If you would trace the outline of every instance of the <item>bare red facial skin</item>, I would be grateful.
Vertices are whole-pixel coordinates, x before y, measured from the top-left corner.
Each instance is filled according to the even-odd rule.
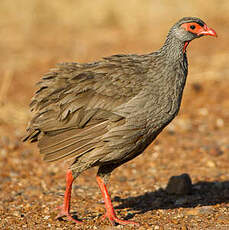
[[[189,43],[189,41],[186,41],[183,48],[183,53],[187,52],[186,51],[186,49]]]
[[[208,35],[212,36],[217,37],[216,31],[211,28],[209,28],[205,23],[204,26],[202,26],[199,24],[195,22],[188,22],[190,23],[185,23],[181,25],[185,30],[197,35],[198,36],[204,35]]]
[[[216,31],[211,28],[210,28],[205,24],[202,26],[199,24],[195,22],[191,22],[189,23],[185,23],[181,25],[185,30],[197,35],[198,36],[208,35],[217,37]],[[184,54],[189,43],[189,41],[186,41],[183,49],[183,52]]]

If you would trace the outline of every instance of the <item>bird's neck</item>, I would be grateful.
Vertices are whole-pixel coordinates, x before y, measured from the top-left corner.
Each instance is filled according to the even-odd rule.
[[[188,43],[180,41],[180,40],[170,34],[169,34],[164,44],[159,51],[160,51],[160,53],[168,58],[168,60],[175,61],[183,61],[185,58],[186,60],[186,48],[188,44]]]

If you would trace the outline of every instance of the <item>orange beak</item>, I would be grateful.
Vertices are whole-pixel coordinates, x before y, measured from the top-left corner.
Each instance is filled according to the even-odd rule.
[[[202,28],[204,29],[197,34],[198,36],[203,35],[207,35],[217,37],[217,35],[214,29],[207,27],[207,25],[206,25]]]

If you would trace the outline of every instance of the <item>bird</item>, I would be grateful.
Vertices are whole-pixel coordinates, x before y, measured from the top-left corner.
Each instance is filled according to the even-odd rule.
[[[104,215],[112,225],[118,224],[123,225],[128,224],[139,225],[135,222],[118,218],[113,207],[107,188],[107,184],[113,170],[141,154],[155,139],[161,132],[175,117],[179,111],[188,71],[188,65],[186,51],[188,44],[193,40],[207,35],[217,37],[215,30],[208,27],[206,23],[197,17],[184,17],[174,24],[169,31],[164,43],[157,51],[146,54],[118,54],[103,58],[99,61],[87,63],[70,62],[58,64],[41,78],[37,84],[38,88],[31,101],[30,106],[32,117],[28,124],[27,131],[23,141],[38,142],[38,147],[45,161],[50,162],[61,160],[68,163],[66,178],[66,187],[63,204],[59,207],[59,213],[56,218],[64,217],[78,224],[83,222],[71,216],[70,211],[71,193],[73,181],[84,171],[94,167],[98,167],[96,179],[104,200],[106,211]]]

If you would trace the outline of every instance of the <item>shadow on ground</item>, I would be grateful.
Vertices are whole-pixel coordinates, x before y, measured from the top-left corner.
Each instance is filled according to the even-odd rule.
[[[168,194],[165,190],[161,188],[153,192],[147,192],[142,195],[134,197],[129,197],[125,199],[121,199],[120,197],[115,197],[114,201],[122,203],[115,207],[115,209],[122,209],[126,208],[130,211],[138,211],[128,215],[125,219],[130,219],[137,214],[142,214],[152,210],[163,209],[169,209],[182,208],[180,207],[187,208],[193,208],[197,206],[209,206],[224,203],[229,203],[229,181],[217,182],[219,181],[212,182],[208,182],[202,181],[195,184],[193,184],[191,193],[187,195],[174,195]]]

